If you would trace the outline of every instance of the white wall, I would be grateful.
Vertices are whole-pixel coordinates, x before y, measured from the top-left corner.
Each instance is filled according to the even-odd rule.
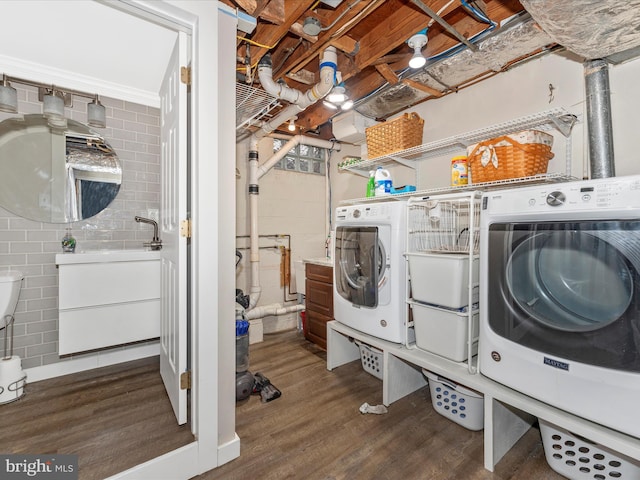
[[[425,119],[424,143],[561,107],[579,118],[568,140],[555,130],[548,131],[554,135],[554,158],[549,162],[548,173],[567,173],[577,178],[589,177],[589,168],[587,135],[585,123],[586,114],[583,63],[568,55],[550,54],[523,64],[483,82],[440,99],[426,102],[410,109]],[[634,129],[636,122],[635,113],[640,100],[640,94],[635,87],[640,76],[640,61],[633,61],[622,65],[610,67],[616,172],[617,176],[640,173],[640,162],[635,160]],[[450,181],[450,161],[454,153],[417,162],[416,167],[419,188],[424,189],[448,186]],[[549,95],[549,84],[553,84],[553,99]],[[572,161],[567,169],[567,149]]]
[[[556,130],[549,131],[554,137],[553,157],[547,171],[573,175],[577,179],[588,175],[588,150],[585,123],[586,111],[582,62],[567,54],[550,54],[528,62],[471,87],[439,99],[426,102],[406,110],[418,113],[425,121],[423,144],[560,107],[579,118],[568,140]],[[337,165],[344,156],[361,156],[361,146],[344,144],[341,151],[333,154],[329,165],[330,191],[326,191],[322,177],[272,170],[260,180],[260,233],[287,233],[292,235],[292,259],[324,256],[324,244],[328,230],[329,204],[333,223],[335,209],[342,201],[365,197],[367,178],[348,171],[339,171]],[[640,161],[636,160],[635,127],[640,95],[636,87],[640,74],[640,61],[634,61],[610,68],[615,151],[617,176],[640,173]],[[450,154],[416,162],[414,169],[398,165],[390,167],[395,187],[413,183],[419,190],[450,186]],[[261,255],[261,272],[264,291],[260,304],[282,301],[282,291],[279,285],[279,255],[262,250]],[[246,175],[247,158],[246,143],[238,147],[237,166],[242,176],[237,182],[237,235],[248,235],[248,223]],[[264,331],[272,331],[293,326],[293,315],[284,320],[266,319]],[[247,292],[249,287],[248,257],[237,273],[237,286]],[[270,155],[271,141],[265,138],[260,145],[260,164]],[[553,85],[553,98],[549,94],[549,84]]]

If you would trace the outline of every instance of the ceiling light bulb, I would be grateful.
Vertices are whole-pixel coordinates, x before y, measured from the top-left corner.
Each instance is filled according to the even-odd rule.
[[[409,62],[409,66],[414,69],[420,68],[425,65],[426,61],[421,52],[422,48],[426,45],[428,40],[426,34],[426,29],[412,36],[407,42],[408,46],[413,49],[414,49],[414,53],[412,57]]]
[[[421,50],[416,50],[409,62],[409,67],[413,69],[417,69],[422,67],[426,64],[426,60],[420,51]]]
[[[351,109],[353,107],[354,103],[352,100],[348,99],[341,105],[341,110],[343,110],[343,111]]]
[[[288,129],[288,130],[293,132],[294,131],[296,130],[295,121],[298,118],[296,117],[292,117],[289,122]]]
[[[15,88],[11,87],[5,74],[3,77],[2,84],[0,84],[0,111],[10,113],[17,113],[17,92]]]
[[[328,108],[333,110],[337,110],[338,106],[326,100],[323,100],[323,105]]]
[[[333,88],[327,97],[327,100],[332,103],[340,103],[344,102],[347,98],[344,87],[338,85],[333,87]]]

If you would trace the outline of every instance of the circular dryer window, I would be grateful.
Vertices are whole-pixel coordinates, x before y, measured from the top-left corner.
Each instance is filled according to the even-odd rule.
[[[633,277],[624,257],[616,247],[598,237],[583,231],[568,230],[536,234],[530,237],[515,248],[507,263],[506,279],[509,292],[520,308],[536,320],[553,328],[568,331],[587,331],[599,329],[617,320],[629,307],[633,294]]]

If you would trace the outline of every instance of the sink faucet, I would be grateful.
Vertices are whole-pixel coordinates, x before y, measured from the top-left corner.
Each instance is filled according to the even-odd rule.
[[[137,223],[146,223],[152,225],[154,229],[153,238],[151,242],[146,242],[143,244],[145,247],[149,247],[153,250],[160,250],[162,247],[162,242],[159,238],[158,233],[158,226],[157,222],[151,219],[146,218],[138,216],[133,217]]]

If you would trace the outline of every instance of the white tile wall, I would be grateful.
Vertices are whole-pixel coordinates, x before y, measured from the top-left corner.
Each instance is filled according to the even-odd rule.
[[[135,215],[148,217],[159,209],[160,189],[160,109],[109,98],[101,98],[107,114],[107,129],[96,129],[117,152],[122,165],[123,181],[116,199],[103,211],[94,217],[70,225],[79,250],[141,248],[143,242],[152,239],[151,226],[134,222]],[[57,353],[58,339],[58,277],[54,254],[61,252],[61,240],[65,233],[66,225],[43,223],[20,218],[0,206],[0,271],[17,270],[24,272],[25,276],[15,317],[14,353],[22,358],[23,368],[31,368],[62,361]],[[37,100],[37,89],[14,84],[18,92],[20,114],[40,113],[42,104]],[[75,96],[73,108],[66,108],[66,117],[86,123],[86,104],[91,100]],[[0,114],[2,120],[12,115]]]

